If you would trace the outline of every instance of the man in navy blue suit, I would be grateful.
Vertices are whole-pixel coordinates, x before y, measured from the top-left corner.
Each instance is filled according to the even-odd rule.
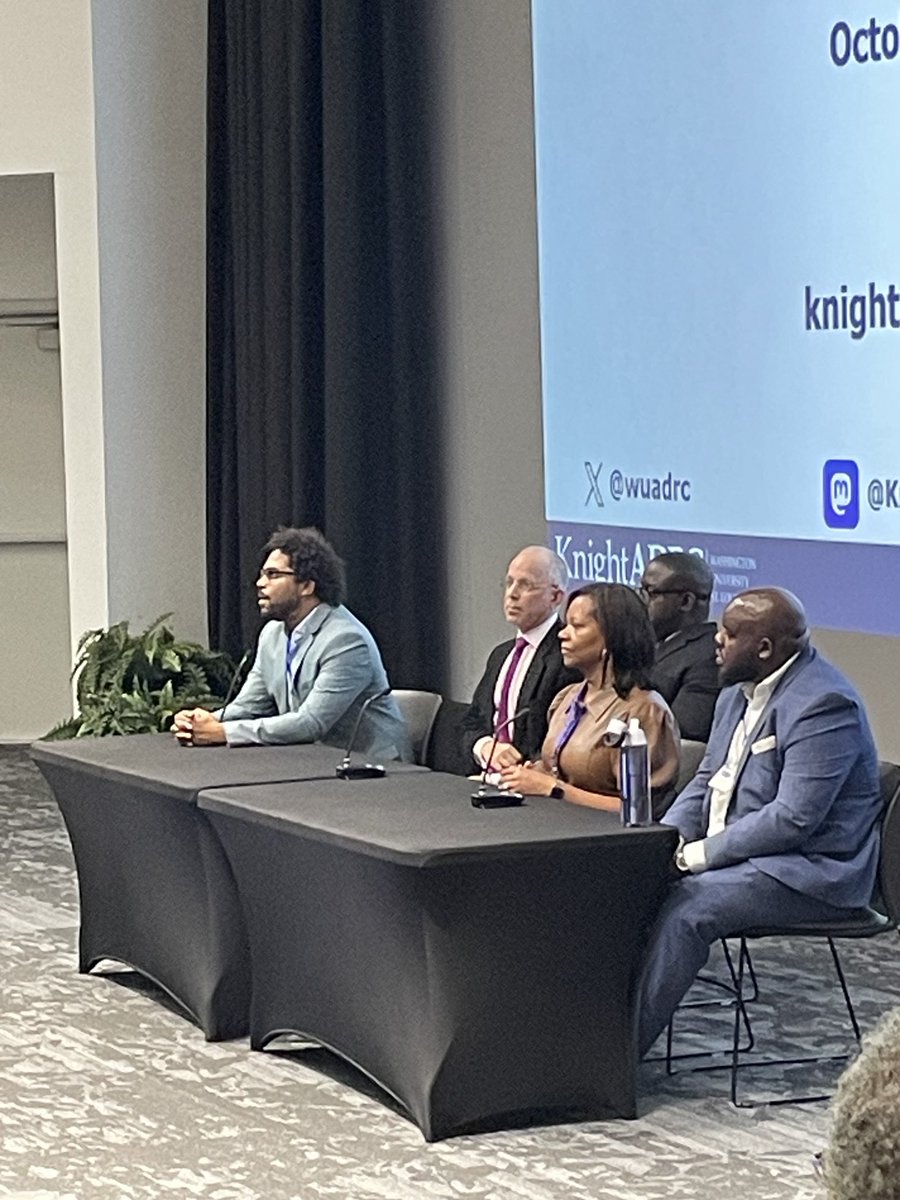
[[[850,682],[810,647],[805,612],[795,596],[773,587],[742,592],[726,607],[717,639],[717,660],[723,690],[717,704],[708,747],[697,774],[662,819],[681,834],[675,865],[681,870],[652,930],[641,988],[640,1051],[645,1054],[662,1030],[705,962],[712,943],[756,925],[837,918],[870,903],[877,865],[880,805],[877,754],[862,702]]]

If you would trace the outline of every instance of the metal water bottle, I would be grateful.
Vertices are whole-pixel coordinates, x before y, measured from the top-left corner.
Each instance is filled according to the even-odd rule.
[[[646,736],[636,718],[631,718],[620,749],[619,775],[622,823],[626,826],[648,826],[652,821],[649,754]]]

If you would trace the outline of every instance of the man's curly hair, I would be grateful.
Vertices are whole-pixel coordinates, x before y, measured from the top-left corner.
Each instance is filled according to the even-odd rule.
[[[344,563],[319,530],[313,527],[279,527],[270,537],[263,548],[263,555],[279,550],[290,559],[292,570],[299,581],[315,583],[315,594],[322,601],[334,607],[344,602],[346,588]]]
[[[861,1053],[842,1075],[831,1107],[832,1132],[824,1163],[826,1183],[831,1200],[900,1200],[900,1007],[886,1014],[864,1039]]]

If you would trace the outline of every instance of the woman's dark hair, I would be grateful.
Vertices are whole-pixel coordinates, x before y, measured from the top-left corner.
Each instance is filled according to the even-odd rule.
[[[276,550],[284,553],[290,560],[294,574],[300,582],[310,581],[314,583],[316,597],[334,607],[344,602],[346,588],[344,563],[330,544],[316,528],[279,527],[271,536],[263,548],[264,556]]]
[[[651,672],[655,659],[655,639],[646,608],[636,592],[625,585],[612,583],[598,583],[583,586],[569,594],[566,609],[579,596],[587,597],[604,638],[613,665],[613,685],[620,698],[626,698],[633,687],[649,689]]]

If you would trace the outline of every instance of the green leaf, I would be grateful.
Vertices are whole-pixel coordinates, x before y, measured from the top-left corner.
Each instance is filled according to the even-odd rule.
[[[104,629],[88,630],[79,638],[72,675],[76,682],[77,715],[48,731],[47,738],[118,735],[169,729],[173,713],[184,707],[220,707],[235,670],[230,655],[189,642],[178,641],[165,623],[171,614],[163,614],[138,635],[131,634],[125,620]]]

